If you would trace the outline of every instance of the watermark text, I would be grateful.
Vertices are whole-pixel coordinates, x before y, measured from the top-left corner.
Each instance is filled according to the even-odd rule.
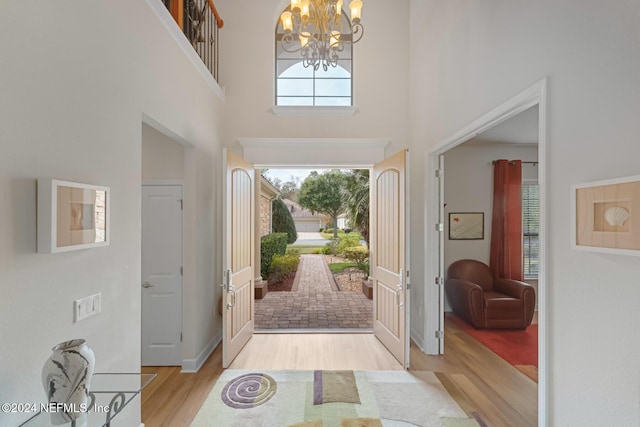
[[[35,413],[39,412],[52,413],[83,413],[90,412],[107,413],[110,409],[108,405],[101,405],[95,404],[91,406],[87,404],[59,403],[61,402],[39,403],[22,403],[14,402],[12,403],[2,403],[0,406],[0,411],[6,413]]]

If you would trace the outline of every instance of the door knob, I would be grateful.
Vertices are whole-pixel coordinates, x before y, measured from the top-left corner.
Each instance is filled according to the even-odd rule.
[[[149,288],[155,286],[149,283],[150,282],[145,282],[142,286],[145,288]]]

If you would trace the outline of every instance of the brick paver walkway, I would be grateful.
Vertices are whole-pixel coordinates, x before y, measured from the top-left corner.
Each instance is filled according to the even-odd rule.
[[[289,292],[269,292],[263,299],[255,301],[255,329],[337,329],[372,328],[372,300],[367,299],[362,292],[339,291],[332,287],[327,274],[330,274],[322,255],[302,255],[298,273],[298,285],[297,290]]]

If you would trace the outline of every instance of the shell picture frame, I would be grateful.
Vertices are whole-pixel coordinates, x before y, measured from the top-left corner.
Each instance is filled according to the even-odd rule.
[[[596,252],[640,256],[640,175],[579,184],[571,186],[572,208],[572,223],[571,244],[573,249]]]

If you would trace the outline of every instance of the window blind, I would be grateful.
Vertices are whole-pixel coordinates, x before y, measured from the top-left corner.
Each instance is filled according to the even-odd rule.
[[[525,277],[537,277],[539,269],[539,185],[523,183],[522,188],[522,204],[523,226],[523,238],[524,246],[523,250],[524,266],[524,273]]]

